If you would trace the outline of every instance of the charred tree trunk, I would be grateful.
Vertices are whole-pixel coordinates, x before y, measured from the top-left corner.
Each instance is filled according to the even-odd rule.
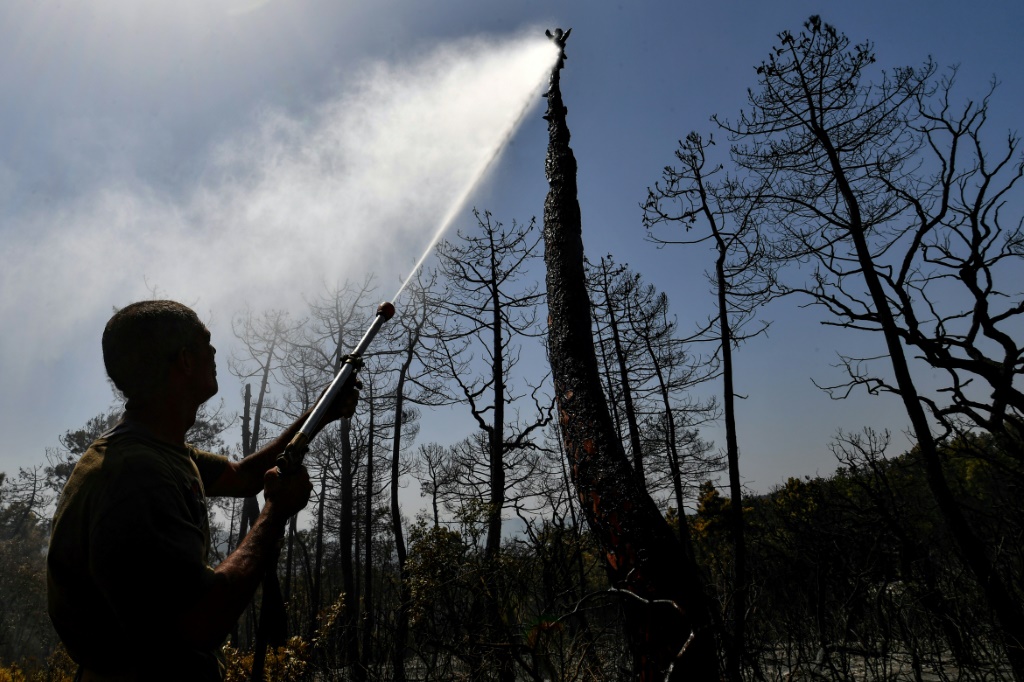
[[[682,475],[681,456],[679,452],[679,441],[673,407],[670,399],[669,386],[662,367],[650,342],[650,336],[645,334],[645,341],[648,352],[654,364],[659,393],[665,414],[666,442],[666,449],[678,515],[678,537],[684,551],[691,562],[695,562],[692,538],[684,506],[684,493]]]
[[[324,545],[323,541],[326,501],[327,464],[321,467],[320,485],[317,503],[317,517],[316,528],[313,579],[309,625],[307,629],[311,640],[320,626],[319,619],[322,608],[322,572],[324,552]]]
[[[570,137],[558,77],[564,61],[564,50],[552,70],[547,109],[549,140],[545,169],[550,188],[544,206],[544,229],[549,315],[549,350],[562,438],[569,462],[572,480],[590,527],[599,542],[613,589],[623,594],[627,634],[640,680],[718,680],[719,674],[709,608],[698,571],[650,497],[639,488],[624,450],[615,433],[601,387],[592,333],[589,296],[586,289],[580,213],[576,183],[577,164],[569,144]],[[552,39],[563,50],[568,33],[557,29]]]
[[[731,504],[729,513],[734,552],[732,620],[733,624],[727,658],[727,678],[733,682],[742,682],[742,664],[746,651],[746,611],[748,599],[745,531],[742,489],[739,467],[739,451],[735,411],[734,364],[732,358],[733,340],[727,295],[726,261],[728,250],[718,230],[714,228],[719,251],[716,261],[716,273],[718,308],[723,374],[723,394]]]
[[[634,471],[641,490],[646,491],[646,478],[644,470],[643,452],[638,421],[633,399],[626,354],[619,328],[617,301],[618,293],[610,282],[611,277],[610,266],[602,257],[599,278],[606,305],[606,315],[621,385],[621,394],[628,430]]]
[[[367,451],[364,510],[364,544],[363,567],[362,623],[363,631],[362,662],[364,668],[368,669],[373,661],[374,610],[373,605],[373,554],[372,550],[373,528],[373,501],[375,484],[374,469],[375,421],[375,408],[372,379],[367,381],[368,397],[367,401],[369,421],[368,428]]]
[[[285,576],[284,583],[282,587],[282,596],[286,605],[291,604],[292,587],[292,583],[294,571],[294,546],[298,531],[297,526],[297,516],[292,516],[289,522],[287,537],[285,565]]]
[[[996,568],[984,543],[971,526],[952,490],[943,468],[938,444],[932,433],[927,414],[913,377],[889,295],[886,291],[868,239],[868,227],[863,218],[860,200],[854,190],[840,159],[839,151],[826,130],[812,124],[811,128],[825,152],[837,187],[849,214],[849,233],[871,301],[876,307],[877,320],[885,342],[899,394],[908,412],[927,482],[949,531],[960,550],[963,559],[977,580],[1002,627],[1002,638],[1015,679],[1024,681],[1024,611]]]
[[[497,264],[494,250],[491,254],[491,270],[495,275],[491,300],[493,316],[492,351],[492,378],[494,394],[494,415],[493,426],[489,433],[489,465],[490,491],[487,515],[487,536],[485,548],[485,574],[487,622],[490,643],[506,643],[507,637],[501,615],[499,576],[499,559],[501,548],[502,514],[505,501],[505,408],[506,396],[503,344],[502,306],[498,289]],[[500,646],[495,648],[498,668],[498,679],[502,682],[515,682],[515,671],[512,659],[506,647]]]
[[[342,419],[340,423],[341,457],[342,480],[339,541],[342,560],[342,574],[344,594],[344,609],[343,613],[344,625],[342,634],[343,642],[342,647],[345,663],[354,679],[366,679],[360,664],[358,633],[358,615],[359,609],[356,592],[355,561],[353,554],[354,534],[354,516],[353,512],[354,496],[353,448],[351,442],[351,419]]]
[[[256,629],[251,678],[253,682],[261,682],[264,678],[264,670],[267,645],[277,647],[283,645],[287,636],[286,612],[277,572],[277,560],[267,567],[262,583],[261,602],[259,613],[259,624]],[[243,453],[246,457],[256,452],[260,434],[260,424],[264,402],[269,382],[270,371],[277,342],[276,337],[270,345],[263,368],[260,390],[256,405],[252,431],[244,434]],[[254,515],[249,518],[249,527],[254,523],[260,511],[256,497],[245,499],[243,509]],[[249,402],[249,385],[246,384],[246,410]],[[248,419],[243,424],[248,431]],[[243,538],[240,532],[239,545]],[[242,529],[247,526],[243,522]]]
[[[392,654],[392,679],[396,682],[406,682],[405,660],[409,629],[409,606],[411,599],[407,565],[407,553],[402,524],[401,508],[399,503],[400,479],[400,461],[401,453],[405,383],[414,355],[413,335],[411,333],[405,357],[399,372],[396,390],[390,485],[390,503],[392,527],[399,570],[399,606],[396,614],[395,637]],[[437,513],[435,501],[435,517]]]
[[[277,576],[277,567],[275,562],[267,570],[263,582],[258,626],[253,627],[253,603],[246,608],[246,628],[253,647],[253,659],[251,671],[251,682],[263,682],[266,648],[268,644],[278,645],[283,643],[285,614]],[[246,383],[243,419],[243,458],[253,454],[257,448],[262,407],[269,379],[269,369],[273,352],[273,343],[268,353],[251,431],[250,420],[251,388]],[[248,531],[255,522],[261,511],[255,495],[244,499],[238,537],[236,546],[240,545]]]
[[[506,395],[504,381],[505,376],[503,351],[501,303],[498,292],[498,280],[495,276],[492,294],[493,325],[492,330],[492,381],[494,396],[493,404],[494,410],[493,426],[489,432],[489,463],[490,487],[489,504],[487,512],[487,536],[485,548],[485,555],[488,563],[494,565],[500,552],[502,524],[502,515],[505,499],[505,479],[504,456],[505,444],[504,421]],[[497,266],[492,251],[492,272],[496,272]]]
[[[239,547],[250,527],[254,523],[260,512],[257,498],[253,496],[244,498],[241,510],[237,537],[234,546]],[[245,610],[244,615],[236,625],[233,632],[232,641],[235,647],[243,648],[240,627],[244,623],[245,646],[251,645],[253,638],[253,607],[251,602]],[[250,425],[251,386],[247,383],[245,386],[242,425],[242,435],[243,457],[251,454],[250,445],[252,441]]]

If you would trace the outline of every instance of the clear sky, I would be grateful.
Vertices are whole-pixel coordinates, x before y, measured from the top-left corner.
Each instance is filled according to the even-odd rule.
[[[36,463],[64,430],[78,427],[111,403],[100,360],[99,335],[111,309],[155,292],[193,304],[208,323],[224,359],[231,348],[230,320],[243,304],[284,306],[302,314],[301,296],[325,281],[374,273],[386,298],[428,242],[456,196],[523,105],[537,98],[511,143],[468,204],[491,210],[505,223],[542,215],[546,137],[540,106],[545,58],[536,47],[545,27],[573,28],[562,83],[577,161],[585,245],[592,258],[610,252],[667,293],[684,330],[708,315],[707,253],[660,249],[645,241],[639,205],[687,131],[712,132],[711,115],[736,116],[779,30],[797,30],[815,12],[856,41],[874,40],[880,68],[919,64],[931,54],[940,65],[959,63],[961,96],[980,98],[994,75],[1002,82],[993,101],[992,132],[1016,129],[1024,106],[1024,3],[928,1],[611,1],[323,0],[7,0],[0,9],[0,315],[6,324],[0,339],[0,421],[5,440],[0,471]],[[762,491],[793,475],[826,474],[836,468],[826,446],[837,429],[904,428],[899,403],[883,397],[832,402],[810,383],[835,381],[836,351],[856,349],[864,340],[827,332],[810,312],[786,306],[765,313],[774,323],[770,337],[750,343],[739,352],[740,440],[745,480]],[[238,382],[223,370],[220,383],[229,408],[237,404]],[[472,224],[467,207],[455,216],[455,226]]]

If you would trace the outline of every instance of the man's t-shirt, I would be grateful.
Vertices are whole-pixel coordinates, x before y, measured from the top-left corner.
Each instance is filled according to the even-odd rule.
[[[101,674],[134,673],[142,679],[222,680],[223,662],[219,650],[198,650],[184,643],[175,632],[175,621],[211,583],[214,571],[207,563],[210,540],[205,490],[222,473],[227,459],[188,446],[178,447],[154,439],[140,429],[123,423],[94,442],[76,466],[61,495],[53,523],[47,561],[49,614],[73,660]]]

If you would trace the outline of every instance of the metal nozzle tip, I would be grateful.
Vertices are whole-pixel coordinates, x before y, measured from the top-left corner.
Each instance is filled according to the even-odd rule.
[[[377,316],[383,316],[385,320],[390,320],[394,315],[396,311],[393,303],[386,301],[380,304],[377,310]]]

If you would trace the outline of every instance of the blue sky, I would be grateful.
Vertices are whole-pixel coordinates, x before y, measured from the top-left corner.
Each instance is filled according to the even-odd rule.
[[[0,340],[0,421],[6,441],[0,471],[39,462],[64,430],[77,427],[111,403],[100,360],[99,335],[112,308],[157,292],[193,304],[210,325],[223,358],[230,348],[230,319],[242,303],[301,307],[302,290],[330,277],[362,278],[366,266],[374,270],[385,298],[429,240],[449,201],[443,174],[457,168],[508,122],[501,116],[525,95],[532,97],[534,61],[516,62],[545,27],[573,27],[562,84],[577,161],[585,245],[592,258],[611,252],[666,292],[684,330],[709,314],[705,253],[655,247],[644,240],[639,205],[687,131],[711,132],[710,115],[735,116],[779,30],[795,30],[815,12],[855,40],[873,39],[880,67],[915,65],[932,55],[940,65],[959,63],[961,96],[980,98],[994,74],[1002,83],[993,101],[992,132],[1016,128],[1024,105],[1023,3],[1015,2],[682,2],[529,1],[494,3],[463,0],[348,2],[333,0],[11,0],[0,5],[0,311],[8,325]],[[764,491],[791,475],[826,474],[836,467],[826,446],[837,429],[904,428],[898,402],[882,398],[831,401],[810,383],[834,381],[836,353],[865,342],[821,328],[814,313],[786,305],[765,313],[774,323],[770,337],[750,342],[738,354],[742,463],[747,484]],[[488,209],[506,224],[541,216],[546,184],[542,169],[547,135],[537,106],[468,204]],[[380,174],[392,161],[360,168],[377,149],[354,150],[347,138],[373,140],[376,125],[395,125],[409,138],[387,138],[424,163],[420,175]],[[466,77],[431,117],[405,114],[394,97],[416,104],[412,93],[460,58],[482,77]],[[332,182],[348,173],[371,186],[395,231],[372,228],[367,208],[335,193]],[[434,148],[417,146],[447,126],[459,131],[449,158],[433,160]],[[232,406],[240,387],[222,370],[222,393]],[[311,160],[295,149],[311,142],[326,151]],[[455,226],[472,224],[468,207],[455,216]],[[229,248],[240,235],[248,235],[245,248]],[[326,162],[346,167],[318,174]]]

